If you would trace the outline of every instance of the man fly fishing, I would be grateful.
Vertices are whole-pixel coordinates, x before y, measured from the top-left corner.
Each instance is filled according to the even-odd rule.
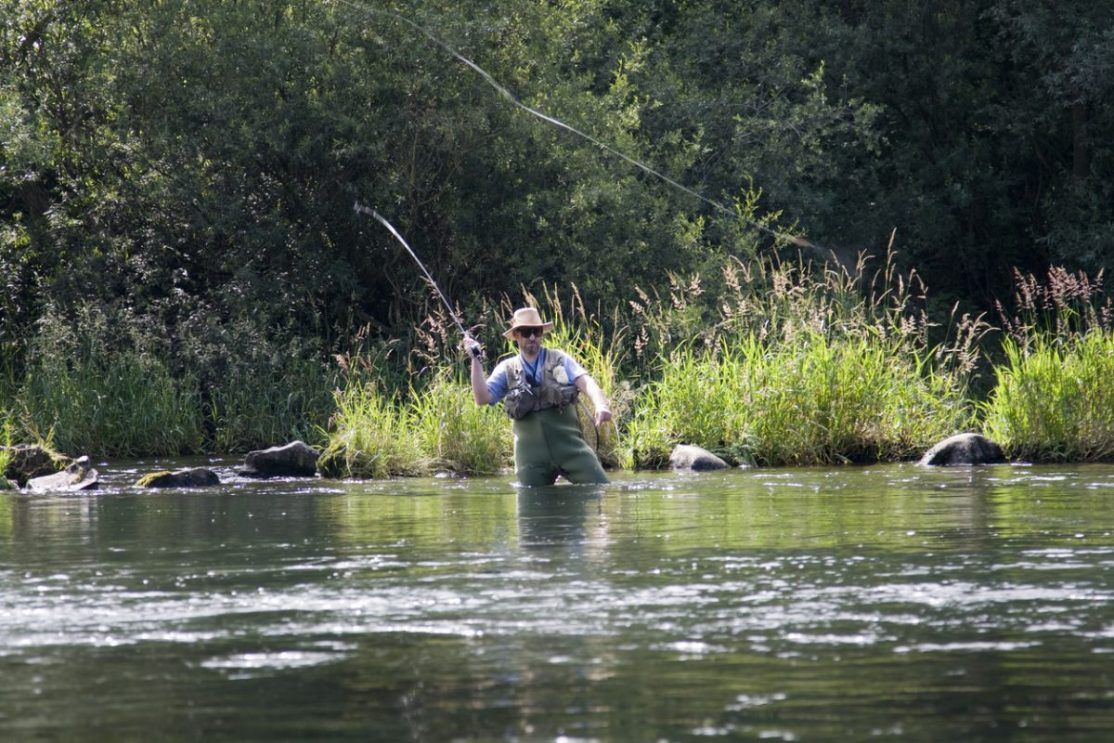
[[[470,335],[465,335],[465,347],[471,358],[471,383],[474,399],[478,405],[492,405],[502,401],[506,413],[513,419],[515,469],[518,481],[527,486],[552,485],[559,475],[573,483],[607,483],[608,479],[596,454],[583,438],[576,413],[576,400],[580,393],[586,394],[595,406],[595,425],[599,427],[612,418],[606,397],[596,382],[575,359],[560,350],[544,347],[541,342],[554,323],[543,321],[537,309],[525,306],[515,311],[510,326],[503,335],[516,343],[519,353],[500,362],[489,376],[485,378],[482,348]]]
[[[515,468],[519,483],[530,486],[553,484],[559,475],[574,483],[607,483],[608,479],[595,453],[582,438],[575,407],[579,392],[585,392],[595,407],[595,424],[597,428],[612,418],[606,397],[598,385],[575,359],[556,349],[547,349],[541,345],[545,333],[553,327],[553,322],[543,322],[536,308],[528,307],[515,310],[510,328],[503,334],[517,344],[520,353],[499,363],[490,377],[484,378],[482,346],[466,330],[449,301],[421,260],[397,230],[380,213],[356,202],[354,211],[374,217],[394,236],[416,263],[464,337],[464,345],[471,358],[471,385],[476,403],[482,405],[503,402],[505,411],[513,419]]]

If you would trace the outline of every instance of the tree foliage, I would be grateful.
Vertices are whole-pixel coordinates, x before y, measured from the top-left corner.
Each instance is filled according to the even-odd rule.
[[[1091,270],[1107,265],[1114,249],[1110,88],[1114,63],[1114,8],[1085,2],[842,0],[838,3],[704,0],[489,0],[462,8],[444,0],[373,2],[309,0],[0,0],[0,350],[7,366],[22,364],[38,317],[77,317],[92,302],[131,326],[179,376],[188,370],[206,385],[219,385],[225,359],[253,336],[322,358],[368,327],[381,339],[407,335],[430,310],[430,296],[413,264],[381,227],[352,211],[354,201],[377,207],[402,232],[466,314],[496,297],[572,281],[590,305],[624,306],[638,288],[777,247],[770,224],[798,230],[843,259],[883,247],[896,227],[904,258],[934,287],[976,306],[988,306],[1008,285],[1012,266],[1038,272],[1049,260]],[[445,49],[473,59],[521,101],[672,177],[708,199],[681,192],[575,135],[528,115]]]

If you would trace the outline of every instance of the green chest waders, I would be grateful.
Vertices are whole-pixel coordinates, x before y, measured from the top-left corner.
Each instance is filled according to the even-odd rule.
[[[559,474],[573,483],[607,483],[608,479],[596,455],[582,437],[574,404],[532,412],[513,423],[514,441],[514,456],[517,479],[524,486],[541,486],[553,484]]]

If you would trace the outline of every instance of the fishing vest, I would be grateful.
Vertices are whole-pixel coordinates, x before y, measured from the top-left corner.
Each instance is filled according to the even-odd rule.
[[[554,407],[562,408],[577,401],[578,391],[573,380],[568,379],[563,363],[566,358],[563,352],[553,349],[546,349],[546,359],[540,372],[541,379],[538,385],[531,384],[525,373],[520,355],[513,358],[506,368],[508,391],[503,400],[505,413],[514,420],[518,420],[533,412]]]

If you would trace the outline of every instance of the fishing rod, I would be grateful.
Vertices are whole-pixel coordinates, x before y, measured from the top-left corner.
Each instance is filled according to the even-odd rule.
[[[416,253],[389,221],[373,209],[355,202],[353,208],[356,213],[368,215],[380,222],[401,244],[419,267],[428,282],[447,310],[450,318],[460,331],[466,340],[472,339],[471,333],[466,329],[456,313],[453,307],[428,270]],[[482,357],[482,347],[475,345],[470,348],[470,352],[473,356]]]

